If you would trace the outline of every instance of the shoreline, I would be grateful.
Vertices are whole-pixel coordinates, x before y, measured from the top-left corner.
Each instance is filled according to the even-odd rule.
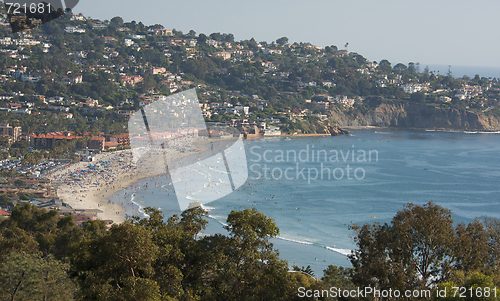
[[[132,186],[142,179],[154,177],[165,173],[165,166],[158,164],[158,160],[163,160],[163,156],[159,158],[159,154],[149,153],[142,156],[139,161],[134,163],[131,149],[101,153],[94,156],[95,160],[91,162],[83,161],[71,164],[46,176],[51,180],[56,189],[56,193],[60,200],[66,203],[74,209],[99,209],[98,218],[102,220],[112,220],[116,225],[125,221],[126,208],[119,204],[112,201],[110,197],[127,188]],[[176,149],[166,149],[169,155],[169,164],[177,162],[182,158],[190,155],[203,153],[210,150],[207,141],[201,139],[191,145],[199,150],[197,153],[183,152]]]
[[[321,133],[313,133],[311,134],[286,134],[274,135],[270,135],[264,136],[266,135],[253,136],[249,138],[245,138],[245,140],[258,139],[264,138],[283,137],[299,137],[297,138],[304,137],[333,137],[342,136],[343,134],[336,135]]]
[[[95,162],[89,162],[83,161],[71,164],[48,175],[56,189],[58,198],[75,209],[99,209],[98,218],[102,220],[111,220],[117,224],[124,222],[127,209],[121,205],[111,201],[110,197],[127,188],[132,186],[142,179],[155,177],[165,172],[163,166],[158,166],[158,156],[154,155],[143,156],[138,164],[133,163],[131,149],[108,152],[95,155]],[[364,126],[348,126],[342,128],[355,129],[379,129],[437,131],[466,133],[470,131],[442,129],[419,129]],[[282,135],[252,137],[257,139],[272,137],[295,137],[299,138],[306,137],[335,137],[330,134],[284,134]],[[107,161],[105,166],[101,166],[96,172],[87,177],[83,176],[76,180],[74,175],[83,170],[88,170],[93,166],[102,164]],[[172,160],[175,161],[191,153],[181,153],[171,148]],[[208,150],[202,140],[197,146],[201,152]],[[498,132],[488,132],[473,131],[469,133],[500,133]]]
[[[98,218],[102,220],[113,220],[113,223],[119,224],[125,221],[125,208],[118,204],[112,202],[109,197],[121,190],[131,186],[139,180],[153,175],[154,168],[149,167],[150,171],[137,169],[137,167],[132,165],[132,154],[130,150],[123,150],[113,152],[97,154],[94,162],[80,162],[72,164],[48,176],[53,182],[57,188],[57,195],[61,201],[66,203],[74,209],[98,209],[103,212],[98,214]],[[101,166],[94,174],[83,176],[78,180],[73,176],[83,170],[89,170],[93,164],[94,166],[107,161],[106,166]]]
[[[465,132],[490,133],[499,133],[500,129],[496,130],[474,129],[467,129],[445,128],[426,128],[404,127],[394,127],[372,126],[343,126],[340,128],[347,129],[361,130],[366,129],[378,129],[401,130],[414,130],[429,131],[452,132],[461,132],[461,133]]]
[[[271,135],[263,136],[265,135],[254,137],[256,138],[261,138],[280,137],[326,137],[333,136],[330,134],[320,134],[314,133],[316,134],[287,134],[275,135]],[[253,137],[252,138],[249,139],[252,139]]]

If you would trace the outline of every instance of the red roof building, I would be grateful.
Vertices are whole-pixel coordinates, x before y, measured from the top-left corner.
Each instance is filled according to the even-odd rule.
[[[57,132],[53,133],[36,135],[34,134],[29,136],[30,138],[30,146],[34,148],[41,148],[54,147],[58,141],[67,141],[75,139],[81,139],[87,137],[88,139],[89,135],[87,132],[84,136],[78,136],[73,132]],[[92,137],[83,144],[76,146],[84,149],[105,150],[105,137],[94,136],[96,137]]]

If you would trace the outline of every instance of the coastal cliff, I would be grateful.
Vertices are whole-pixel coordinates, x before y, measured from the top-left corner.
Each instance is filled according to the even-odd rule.
[[[333,126],[330,124],[322,126],[316,126],[317,132],[319,134],[325,134],[329,135],[334,136],[349,134],[348,131],[336,126]]]
[[[480,113],[469,111],[453,109],[446,109],[420,104],[382,104],[377,107],[363,114],[359,113],[352,115],[348,115],[338,108],[332,109],[332,119],[337,122],[339,127],[356,127],[371,126],[382,127],[405,128],[434,129],[462,130],[473,131],[500,131],[500,118]]]

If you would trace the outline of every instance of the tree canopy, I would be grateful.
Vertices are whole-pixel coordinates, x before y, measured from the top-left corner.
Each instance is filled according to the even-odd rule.
[[[378,224],[358,226],[351,226],[356,234],[354,238],[357,247],[349,257],[353,265],[352,280],[357,285],[375,287],[381,289],[411,290],[416,289],[432,289],[453,279],[457,272],[466,273],[463,275],[471,275],[476,272],[482,275],[496,274],[497,265],[489,261],[489,254],[496,257],[495,246],[492,242],[495,231],[487,230],[486,224],[498,225],[497,221],[487,220],[483,223],[477,220],[466,226],[460,222],[454,228],[450,210],[430,202],[422,206],[409,204],[393,218],[391,224]]]
[[[207,212],[198,207],[167,218],[157,209],[145,208],[148,218],[131,217],[125,222],[107,229],[103,221],[87,221],[82,228],[73,225],[73,216],[60,217],[56,211],[41,210],[30,204],[14,207],[11,217],[0,222],[0,295],[2,299],[111,300],[311,300],[333,287],[349,290],[367,287],[396,290],[429,289],[436,297],[436,290],[458,286],[468,288],[494,291],[500,282],[498,262],[500,254],[500,222],[491,219],[477,220],[467,225],[460,223],[454,226],[450,211],[431,202],[422,206],[409,204],[395,215],[390,224],[380,224],[353,226],[356,248],[350,256],[352,268],[329,266],[324,272],[324,276],[318,279],[310,267],[289,267],[287,262],[281,259],[269,239],[280,234],[274,221],[254,208],[231,212],[227,219],[226,234],[197,236],[205,228]],[[311,298],[302,298],[298,293],[299,288],[315,292]],[[344,297],[329,295],[324,300],[348,300]],[[456,300],[449,295],[437,300]]]

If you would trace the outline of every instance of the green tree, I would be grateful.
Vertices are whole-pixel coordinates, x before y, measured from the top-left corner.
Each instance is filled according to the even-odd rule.
[[[128,222],[112,227],[106,235],[84,243],[73,255],[73,266],[77,272],[76,276],[81,288],[81,297],[88,299],[109,300],[123,299],[128,300],[159,300],[160,296],[159,286],[155,281],[150,279],[154,271],[152,265],[159,252],[153,243],[150,232],[141,226],[136,226]]]
[[[139,220],[136,217],[136,224],[144,227],[152,233],[152,239],[158,250],[158,256],[153,264],[155,273],[152,279],[158,283],[161,293],[164,297],[169,296],[173,298],[179,297],[188,299],[194,296],[192,292],[202,290],[205,283],[202,279],[212,274],[206,263],[210,261],[211,255],[206,256],[197,246],[196,236],[205,226],[207,222],[202,218],[208,214],[199,207],[186,210],[182,213],[180,221],[176,214],[169,218],[166,224],[163,215],[159,210],[149,207],[144,209],[150,218]]]
[[[115,24],[117,26],[123,26],[124,22],[122,18],[118,16],[117,17],[113,17],[110,21],[111,24]]]
[[[9,143],[9,139],[10,141],[9,137],[0,137],[0,148],[8,148],[10,144]]]
[[[14,185],[16,185],[16,186],[21,188],[26,187],[27,184],[25,180],[19,179],[18,179],[14,181]]]
[[[498,294],[499,289],[493,282],[492,278],[476,271],[465,280],[461,279],[457,282],[450,281],[439,284],[438,288],[439,296],[437,292],[434,300],[456,301],[463,300],[467,301],[494,300],[500,300],[500,296]]]
[[[197,41],[198,43],[203,45],[204,44],[205,44],[207,40],[207,36],[204,34],[202,33],[198,35]]]
[[[211,281],[211,292],[204,291],[209,296],[208,300],[289,300],[290,293],[288,269],[286,262],[280,260],[269,239],[279,234],[279,230],[272,219],[254,209],[247,209],[243,211],[233,211],[228,215],[226,230],[230,231],[229,237],[217,235],[201,239],[207,254],[212,254],[214,271],[218,271]]]
[[[292,270],[304,273],[312,276],[313,277],[315,276],[313,271],[310,265],[309,265],[306,267],[299,267],[294,265],[293,267],[292,265]]]
[[[419,278],[416,282],[422,284],[419,286],[427,286],[430,282],[437,281],[447,274],[450,263],[448,258],[452,255],[452,242],[454,237],[453,222],[451,215],[451,211],[433,203],[429,202],[423,206],[409,204],[393,218],[392,225],[393,239],[400,247],[393,250],[396,260],[402,264],[406,271],[413,270],[418,273]]]
[[[333,54],[334,53],[338,50],[337,46],[333,45],[331,46],[326,46],[325,48],[325,52],[329,54]]]
[[[89,133],[91,137],[99,136],[101,133],[101,132],[98,127],[98,126],[94,124],[91,128],[90,132]]]
[[[373,226],[367,224],[361,227],[353,226],[356,233],[354,239],[358,249],[349,257],[354,269],[353,281],[357,284],[365,286],[369,285],[386,289],[390,288],[403,290],[408,289],[425,288],[444,279],[449,275],[452,266],[454,230],[450,211],[430,202],[421,207],[410,203],[392,219],[391,225],[374,224]]]
[[[276,40],[276,42],[277,44],[282,45],[287,44],[289,40],[287,37],[282,37]]]
[[[38,252],[38,242],[23,230],[18,227],[5,227],[5,224],[8,223],[9,219],[3,221],[0,225],[0,262],[5,259],[2,257],[14,252],[21,252],[27,254],[34,254]]]
[[[70,279],[67,273],[69,265],[54,259],[50,256],[46,259],[37,254],[21,254],[12,252],[6,257],[0,265],[0,298],[3,300],[73,300],[73,296],[76,289],[75,285]]]
[[[487,233],[488,239],[488,260],[487,267],[491,270],[496,271],[500,269],[500,222],[496,219],[486,218],[483,222],[484,228]]]
[[[24,156],[21,162],[22,165],[34,165],[40,163],[42,159],[42,157],[41,153],[37,152],[37,153],[30,152],[25,155]]]
[[[489,240],[488,233],[484,227],[483,223],[476,219],[475,221],[467,225],[463,223],[457,224],[455,232],[456,232],[456,237],[454,240],[454,255],[456,262],[454,269],[466,272],[485,270],[489,259],[489,247],[488,242]]]
[[[410,100],[411,102],[420,103],[424,103],[426,98],[426,97],[425,93],[421,92],[415,92],[410,95]]]
[[[322,282],[322,286],[327,289],[333,287],[340,288],[343,290],[353,290],[357,289],[351,279],[353,270],[350,268],[339,267],[330,265],[324,271],[324,276],[321,278]],[[327,300],[350,300],[342,296],[337,297],[339,298],[331,298]]]
[[[398,73],[402,73],[406,71],[408,69],[407,66],[401,63],[396,64],[393,68],[393,71]]]
[[[13,204],[9,197],[5,194],[1,194],[0,197],[0,208],[7,208],[12,206]]]
[[[385,72],[392,72],[392,69],[391,64],[388,60],[384,59],[380,61],[378,66],[377,68]]]
[[[408,70],[410,74],[416,74],[417,72],[417,68],[418,70],[419,63],[415,64],[414,62],[410,62],[409,64],[408,62]]]
[[[54,210],[48,211],[44,209],[40,209],[33,205],[29,204],[15,206],[12,211],[10,218],[0,224],[0,230],[4,232],[3,237],[9,239],[3,242],[3,248],[16,250],[17,247],[20,250],[35,250],[43,252],[45,256],[53,252],[55,247],[54,243],[61,230],[58,228],[59,216],[58,211]]]

